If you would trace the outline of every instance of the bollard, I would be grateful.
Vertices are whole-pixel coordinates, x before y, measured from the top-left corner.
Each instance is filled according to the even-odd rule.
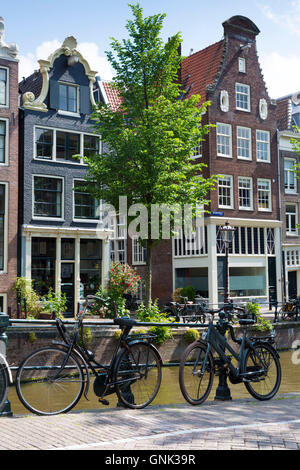
[[[219,379],[219,383],[217,388],[216,390],[216,394],[214,400],[227,401],[228,401],[232,400],[231,393],[230,389],[227,382],[227,373],[226,368],[221,366],[220,371]],[[220,330],[219,330],[222,335],[225,336],[226,330],[226,325],[225,316],[223,312],[220,312],[219,317],[220,315],[220,322],[223,323],[223,324]],[[225,353],[225,349],[224,347],[224,351]]]
[[[6,357],[6,350],[7,338],[6,331],[9,324],[9,316],[2,312],[0,312],[0,351],[3,356]],[[12,413],[9,400],[5,401],[4,405],[0,411],[0,417],[3,416],[12,416]]]

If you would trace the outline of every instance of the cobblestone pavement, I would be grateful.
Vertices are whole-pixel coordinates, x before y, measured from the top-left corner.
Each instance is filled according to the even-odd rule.
[[[67,414],[48,417],[41,417],[34,415],[14,415],[10,417],[0,417],[0,450],[121,450],[132,451],[145,450],[174,451],[181,450],[192,452],[203,450],[300,450],[300,393],[279,395],[271,401],[259,402],[252,398],[227,402],[214,401],[195,407],[187,404],[167,406],[150,406],[143,410],[113,409],[102,408],[91,411],[71,412]]]

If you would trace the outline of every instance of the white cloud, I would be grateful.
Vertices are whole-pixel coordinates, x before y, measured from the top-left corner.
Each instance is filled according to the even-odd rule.
[[[277,25],[287,30],[291,35],[295,35],[300,36],[300,0],[293,0],[285,3],[283,8],[284,12],[277,13],[271,6],[266,4],[262,6],[262,11],[267,18]]]
[[[277,52],[273,52],[267,56],[261,56],[260,61],[266,85],[271,98],[278,98],[295,92],[300,90],[300,83],[299,79],[300,75],[300,56],[293,54],[281,55]]]
[[[29,54],[19,56],[19,75],[20,81],[24,77],[31,75],[34,71],[39,69],[38,59],[47,59],[56,50],[61,47],[61,42],[55,39],[53,40],[44,42],[37,47],[35,53],[27,53]],[[107,59],[99,54],[99,50],[97,44],[85,42],[77,45],[78,50],[88,62],[92,70],[96,71],[98,76],[99,74],[102,79],[109,80],[112,78],[112,71]]]

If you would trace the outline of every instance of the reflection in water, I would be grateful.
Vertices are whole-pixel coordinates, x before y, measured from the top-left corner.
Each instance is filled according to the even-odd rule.
[[[157,396],[151,404],[175,404],[186,403],[181,394],[178,377],[178,367],[164,367],[161,387]],[[300,364],[296,365],[292,363],[292,351],[279,352],[282,370],[282,379],[280,388],[278,393],[300,392]],[[89,401],[82,397],[80,401],[73,410],[83,410],[105,408],[99,402],[93,391],[92,385],[95,377],[91,377],[91,384],[88,397]],[[14,386],[10,388],[9,397],[8,396],[13,414],[27,414],[30,412],[22,406],[18,398]],[[243,398],[252,398],[247,391],[243,384],[232,385],[228,380],[231,395],[233,400]],[[116,408],[118,399],[115,394],[108,397],[109,403],[109,408]],[[213,387],[208,400],[214,400],[216,388],[218,385],[218,377],[215,377]]]

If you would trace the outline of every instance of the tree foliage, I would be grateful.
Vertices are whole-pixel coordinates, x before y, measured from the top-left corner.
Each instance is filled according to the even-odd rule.
[[[176,205],[207,203],[206,196],[208,191],[214,187],[215,177],[205,179],[203,175],[203,164],[195,164],[189,157],[193,154],[193,150],[210,130],[210,126],[200,124],[209,103],[200,104],[200,95],[194,95],[188,99],[180,99],[182,92],[178,77],[178,72],[182,58],[177,52],[182,38],[179,32],[164,43],[160,37],[165,15],[159,14],[144,18],[142,8],[138,5],[130,5],[133,18],[127,22],[128,39],[121,40],[111,39],[111,51],[106,54],[115,74],[112,85],[117,91],[121,100],[120,108],[115,112],[108,104],[99,103],[92,116],[95,121],[95,132],[101,134],[104,145],[101,155],[94,155],[84,158],[89,167],[87,180],[97,182],[92,191],[94,195],[112,205],[118,210],[120,196],[127,196],[128,206],[137,203],[143,204],[149,212],[153,204]],[[148,239],[143,241],[147,248],[147,266],[149,275],[151,268],[151,250],[157,240]]]

